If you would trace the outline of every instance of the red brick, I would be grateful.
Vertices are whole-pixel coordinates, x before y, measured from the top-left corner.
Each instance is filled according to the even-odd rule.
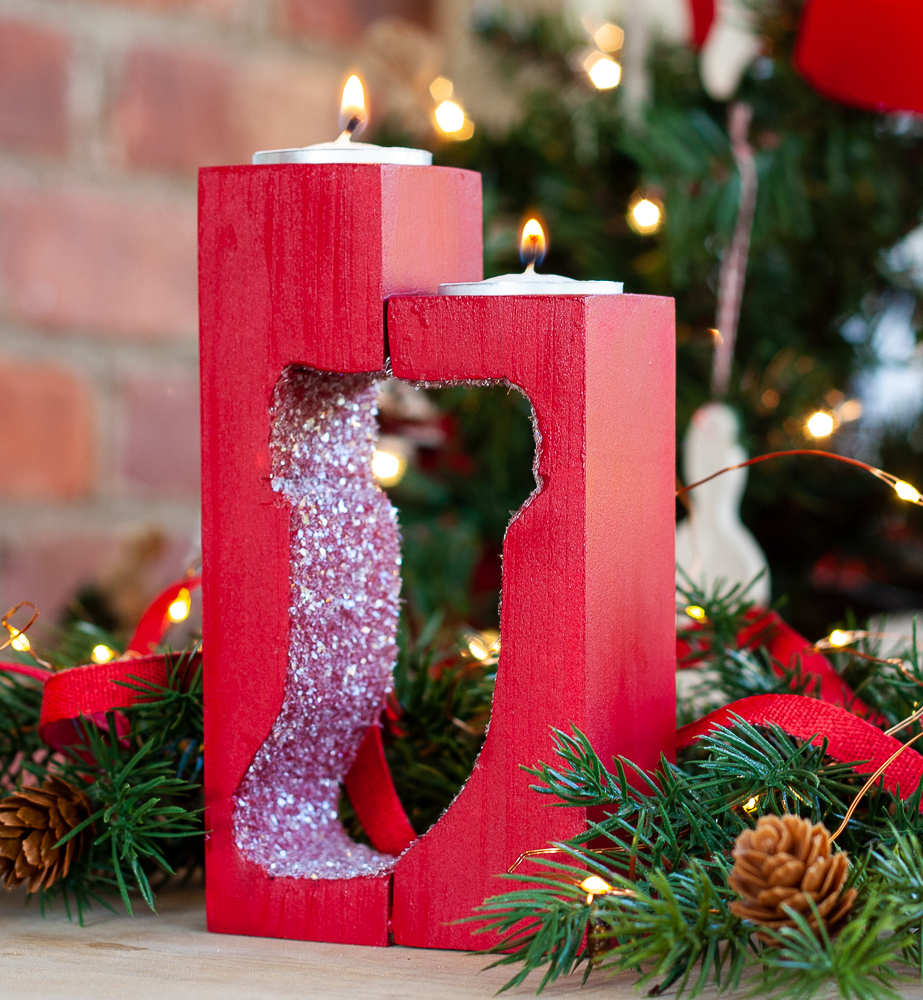
[[[338,115],[343,76],[339,69],[326,63],[307,65],[301,60],[258,58],[250,61],[241,71],[235,82],[232,101],[234,119],[240,138],[240,162],[249,162],[251,154],[258,149],[286,148],[330,140],[337,135]]]
[[[172,378],[128,377],[121,389],[122,432],[116,464],[117,471],[129,491],[149,495],[198,497],[200,481],[199,396],[198,381],[185,375],[178,375]]]
[[[0,604],[5,609],[23,600],[32,601],[41,612],[36,627],[36,638],[39,643],[41,634],[55,623],[81,587],[98,579],[103,569],[116,558],[120,547],[119,539],[99,534],[87,534],[59,529],[29,535],[4,538],[0,566]]]
[[[246,6],[246,0],[107,0],[114,6],[118,6],[163,12],[177,12],[189,10],[195,13],[200,13],[220,21],[238,20],[245,12]]]
[[[89,389],[75,373],[48,365],[33,365],[4,360],[0,362],[0,496],[18,500],[36,498],[58,500],[80,497],[89,493],[92,487],[94,440],[93,415]]]
[[[7,186],[0,189],[0,273],[5,281],[6,310],[18,319],[54,330],[73,329],[108,335],[146,338],[195,335],[197,322],[196,251],[196,216],[193,202],[143,197],[128,198],[82,187],[43,189]]]
[[[171,171],[193,171],[200,166],[240,161],[241,155],[231,117],[231,90],[233,74],[229,64],[188,52],[154,48],[138,48],[129,54],[122,74],[113,114],[115,140],[125,162],[131,165]]]
[[[91,524],[76,528],[54,528],[0,535],[0,606],[5,609],[23,600],[31,600],[41,612],[34,634],[39,645],[48,627],[55,624],[81,588],[90,585],[115,588],[115,610],[131,619],[133,625],[148,602],[162,588],[183,574],[195,537],[193,533],[154,527],[149,523],[136,524],[113,524],[101,527]],[[162,542],[150,558],[138,560],[138,551],[153,534],[162,535]]]
[[[279,9],[279,26],[282,30],[309,38],[316,38],[345,43],[357,42],[365,27],[377,20],[385,18],[398,18],[412,22],[424,27],[430,27],[433,19],[432,0],[336,0],[282,0]]]
[[[0,146],[17,151],[60,155],[66,151],[68,139],[67,100],[69,45],[65,37],[57,33],[16,21],[0,21]]]

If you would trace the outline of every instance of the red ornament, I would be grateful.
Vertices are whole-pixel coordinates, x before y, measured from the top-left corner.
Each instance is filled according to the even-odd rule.
[[[464,299],[401,294],[434,292],[439,282],[478,280],[481,266],[479,177],[468,172],[441,168],[358,165],[287,165],[205,169],[200,180],[200,274],[203,443],[203,638],[206,706],[207,903],[210,930],[383,946],[388,940],[427,947],[478,948],[487,942],[455,922],[496,889],[495,876],[527,848],[578,833],[586,820],[578,810],[536,809],[521,762],[536,760],[549,749],[548,726],[576,723],[604,754],[622,753],[650,768],[674,742],[674,326],[671,300],[637,296]],[[439,822],[381,875],[346,878],[273,876],[235,844],[235,799],[284,704],[290,640],[291,508],[271,484],[270,407],[283,372],[294,364],[328,373],[382,373],[388,350],[396,376],[411,380],[500,380],[520,387],[533,402],[542,439],[538,471],[542,485],[509,528],[504,547],[502,646],[490,731],[471,779]],[[373,726],[344,781],[377,851],[396,853],[410,837]],[[387,342],[381,322],[388,297]]]
[[[921,57],[921,39],[923,35],[923,4],[916,0],[808,0],[801,20],[795,55],[796,66],[801,74],[822,93],[838,101],[879,111],[923,111],[923,61]]]

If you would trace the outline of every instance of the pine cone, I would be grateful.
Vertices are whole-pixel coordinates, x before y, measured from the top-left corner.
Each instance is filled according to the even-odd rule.
[[[834,934],[841,928],[853,905],[856,895],[856,889],[842,890],[849,868],[848,855],[843,852],[831,854],[830,833],[824,826],[791,815],[760,817],[755,830],[746,830],[738,836],[733,854],[735,865],[729,877],[729,883],[743,899],[732,904],[731,909],[737,916],[772,929],[795,925],[783,908],[787,907],[804,916],[811,928],[817,931],[817,918],[810,908],[809,899],[814,901],[817,911],[829,934]],[[757,933],[763,941],[772,941],[767,935]]]
[[[87,840],[92,834],[91,828],[86,828],[59,848],[54,845],[90,815],[91,807],[87,796],[58,777],[48,776],[40,788],[24,788],[0,801],[0,879],[4,880],[8,890],[28,880],[30,893],[48,887],[68,873],[72,860],[79,856]]]

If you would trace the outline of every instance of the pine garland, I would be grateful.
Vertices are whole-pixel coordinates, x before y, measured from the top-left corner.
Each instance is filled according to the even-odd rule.
[[[838,936],[814,932],[804,916],[793,914],[794,926],[771,932],[733,915],[731,905],[739,898],[728,882],[735,839],[762,814],[795,814],[836,829],[862,785],[851,764],[832,762],[826,746],[793,739],[777,727],[757,728],[738,718],[733,725],[714,730],[673,765],[664,758],[653,776],[621,758],[607,769],[581,731],[552,731],[556,761],[525,769],[536,779],[534,790],[566,807],[601,808],[609,815],[600,822],[588,822],[586,832],[555,845],[560,855],[530,858],[542,871],[537,876],[518,871],[507,876],[521,888],[486,900],[472,919],[500,938],[487,952],[502,955],[494,964],[521,966],[504,990],[521,984],[531,972],[541,972],[538,990],[583,966],[587,976],[593,963],[611,971],[643,970],[638,981],[656,995],[673,986],[696,997],[707,984],[733,990],[752,964],[757,968],[760,995],[796,999],[823,995],[833,983],[843,998],[893,998],[903,963],[912,963],[923,974],[923,863],[920,859],[922,785],[903,801],[876,787],[864,799],[837,843],[853,859],[847,886],[859,891],[852,917]],[[707,595],[690,586],[685,595],[689,604],[704,608],[706,628],[690,634],[712,678],[702,689],[722,702],[775,690],[790,692],[799,679],[797,669],[775,674],[767,651],[734,648],[750,607],[743,590]],[[876,684],[864,687],[863,696],[889,720],[909,707],[888,687],[888,672],[899,672],[898,664],[877,664]],[[590,898],[580,884],[590,873],[601,877],[614,891]],[[906,656],[906,684],[921,677],[916,645]],[[586,935],[604,940],[602,956],[599,947],[584,947]],[[852,665],[846,652],[837,658],[844,673]],[[917,730],[915,723],[900,733],[905,741]]]

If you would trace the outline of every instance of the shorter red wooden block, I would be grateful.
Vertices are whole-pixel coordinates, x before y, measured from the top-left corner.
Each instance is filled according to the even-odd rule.
[[[551,755],[549,727],[579,726],[605,761],[619,753],[648,769],[657,765],[661,753],[671,754],[675,731],[674,518],[674,303],[667,298],[621,295],[588,297],[413,297],[392,299],[387,310],[394,375],[413,381],[503,380],[522,390],[533,403],[539,436],[538,489],[510,525],[504,542],[501,620],[502,643],[489,734],[470,779],[444,816],[400,858],[394,876],[393,934],[397,944],[466,950],[490,943],[469,923],[457,924],[485,899],[507,889],[497,878],[523,853],[584,830],[584,810],[553,808],[528,787],[532,779],[521,769]]]

